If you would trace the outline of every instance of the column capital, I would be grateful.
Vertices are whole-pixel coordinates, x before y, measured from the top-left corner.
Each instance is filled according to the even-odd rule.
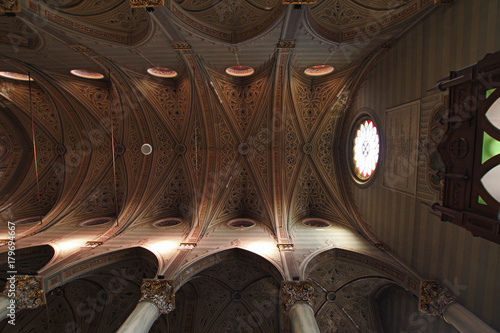
[[[455,297],[449,293],[444,290],[440,285],[438,281],[432,280],[421,280],[420,288],[419,307],[419,311],[429,315],[442,317],[443,319],[443,314],[447,306],[455,301]]]
[[[43,289],[43,285],[42,278],[37,276],[21,275],[17,275],[7,279],[6,287],[2,294],[6,297],[15,300],[15,306],[17,310],[29,309],[33,309],[45,304],[46,303],[44,290]],[[13,291],[16,295],[11,295]]]
[[[284,312],[288,312],[296,302],[304,302],[311,306],[312,306],[313,302],[313,294],[314,290],[311,282],[307,281],[281,281],[281,294],[280,296],[282,304],[282,308]]]
[[[172,282],[167,280],[153,279],[143,279],[141,287],[141,297],[139,302],[147,300],[153,303],[158,307],[160,314],[166,314],[174,310],[175,306],[174,299],[175,301],[174,289],[172,286]]]

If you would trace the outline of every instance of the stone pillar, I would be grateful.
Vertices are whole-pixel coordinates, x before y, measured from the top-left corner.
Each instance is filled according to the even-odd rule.
[[[292,333],[320,333],[319,329],[315,319],[312,307],[313,297],[313,287],[311,283],[307,281],[285,281],[281,283],[281,299],[283,311],[289,316],[291,325]]]
[[[117,333],[148,333],[152,325],[161,314],[166,314],[175,309],[174,300],[175,296],[171,281],[155,279],[144,279],[141,288],[141,297],[137,306],[127,319],[118,330]]]
[[[19,311],[25,309],[33,309],[45,304],[45,296],[43,288],[42,277],[23,275],[25,276],[17,275],[7,279],[6,287],[0,297],[0,321],[7,317],[14,319]]]
[[[426,280],[422,280],[420,288],[419,309],[420,311],[429,315],[440,317],[453,326],[459,331],[463,333],[473,332],[478,333],[495,333],[497,332],[468,310],[456,302],[456,298],[441,288],[438,281]]]

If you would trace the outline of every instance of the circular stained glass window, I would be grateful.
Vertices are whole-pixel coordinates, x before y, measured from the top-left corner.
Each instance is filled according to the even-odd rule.
[[[372,176],[376,169],[379,158],[380,145],[379,144],[379,136],[377,128],[372,120],[365,118],[359,122],[353,140],[353,157],[354,172],[357,178],[362,181],[367,181]]]

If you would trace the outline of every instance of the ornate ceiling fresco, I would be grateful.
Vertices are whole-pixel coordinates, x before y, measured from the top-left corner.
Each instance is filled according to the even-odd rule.
[[[345,112],[364,75],[391,45],[391,41],[404,31],[402,24],[420,20],[436,6],[428,1],[320,1],[312,5],[286,5],[276,0],[165,1],[165,6],[149,11],[143,8],[131,8],[128,1],[46,1],[22,0],[22,11],[14,16],[0,15],[0,70],[28,73],[35,81],[23,82],[0,77],[0,222],[22,222],[15,225],[18,248],[48,244],[55,248],[54,257],[43,270],[54,327],[59,327],[78,302],[102,287],[107,280],[97,261],[81,270],[98,269],[74,282],[72,275],[59,272],[102,255],[140,246],[152,252],[158,261],[158,273],[171,278],[194,261],[225,248],[252,248],[271,262],[280,273],[296,277],[306,257],[329,242],[334,232],[354,247],[378,242],[359,216],[346,191],[342,162],[344,149],[339,145]],[[278,297],[279,278],[252,263],[233,261],[201,271],[179,290],[179,307],[205,314],[207,332],[234,332],[230,316],[244,316],[265,293]],[[367,300],[389,278],[360,269],[354,273],[338,270],[345,280],[339,285],[321,279],[324,272],[318,269],[309,276],[318,286],[317,315],[323,328],[331,320],[342,322],[339,327],[354,327],[345,315],[332,319],[331,313],[347,307],[364,318],[358,325],[374,330],[376,321]],[[131,311],[130,300],[138,295],[139,280],[144,276],[155,276],[155,266],[143,263],[139,272],[130,273],[131,293],[122,292],[106,311],[85,324],[79,316],[73,318],[82,327],[98,327],[102,331],[115,331],[121,312]],[[288,244],[316,229],[301,223],[306,219],[327,220],[333,227],[322,236],[312,236],[296,260],[277,251],[276,244]],[[306,67],[325,63],[337,69],[327,76],[311,78],[302,73]],[[224,73],[225,68],[241,64],[255,68],[255,75],[237,79]],[[180,74],[168,80],[146,74],[150,67],[166,67]],[[72,69],[91,70],[105,75],[103,80],[90,80],[70,75]],[[271,332],[281,325],[277,320],[278,307],[274,306],[262,332]],[[228,222],[246,218],[256,225],[246,230],[229,227]],[[197,249],[190,254],[177,251],[180,243]],[[149,156],[140,151],[146,142],[154,148]],[[133,269],[141,260],[133,259],[122,269]],[[188,311],[168,321],[179,325]],[[153,225],[161,220],[181,222],[174,226],[168,223]],[[95,242],[99,248],[81,247],[87,242]],[[154,329],[161,331],[166,321],[158,321]],[[268,242],[271,246],[270,255],[262,252]],[[69,248],[65,242],[72,240],[78,245]],[[329,299],[335,291],[338,302]]]

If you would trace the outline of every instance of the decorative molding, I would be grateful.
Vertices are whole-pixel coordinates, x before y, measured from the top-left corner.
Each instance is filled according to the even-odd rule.
[[[195,242],[181,242],[180,245],[179,250],[190,250],[194,249],[197,245],[197,243]]]
[[[94,241],[87,241],[85,245],[81,247],[88,248],[95,248],[102,245],[103,243],[104,242]]]
[[[317,3],[317,0],[304,0],[300,1],[288,0],[283,0],[283,2],[282,3],[286,5],[299,4],[313,4]]]
[[[422,280],[420,283],[419,311],[429,315],[443,317],[444,312],[447,306],[454,302],[455,302],[455,297],[442,289],[438,281],[432,280]]]
[[[33,309],[45,304],[46,303],[45,296],[42,279],[41,277],[24,275],[25,276],[16,275],[13,280],[7,279],[6,287],[2,294],[5,296],[15,300],[15,306],[16,310],[29,309]],[[6,296],[11,292],[12,288],[12,283],[16,284],[15,285],[15,297]]]
[[[285,313],[289,311],[295,303],[300,302],[305,302],[312,307],[313,303],[313,297],[314,289],[310,281],[281,281],[281,291],[280,296],[282,304],[282,308]]]
[[[377,243],[373,245],[376,245],[374,246],[383,251],[388,251],[389,249],[386,244],[382,243]]]
[[[175,51],[176,50],[190,50],[191,48],[191,47],[187,42],[181,41],[175,41],[171,42],[171,44]]]
[[[292,243],[278,243],[277,246],[280,251],[293,251],[294,249],[294,244]]]
[[[92,51],[93,50],[83,45],[79,44],[74,44],[72,45],[68,45],[72,50],[78,53],[91,53]]]
[[[294,40],[280,40],[277,45],[277,48],[282,49],[295,48],[295,45],[296,41]]]
[[[126,35],[114,34],[75,22],[47,10],[45,10],[44,14],[46,18],[53,22],[57,23],[65,27],[79,32],[84,34],[111,41],[126,44],[128,43],[128,39]]]
[[[132,8],[149,7],[162,7],[165,5],[164,0],[129,0],[130,5]]]
[[[390,40],[388,41],[383,44],[382,43],[382,48],[385,49],[391,49],[396,43],[396,41],[394,40]]]
[[[172,281],[155,279],[144,279],[141,286],[141,297],[138,302],[149,301],[153,303],[158,307],[160,314],[167,314],[175,309],[175,300],[174,289],[172,285]]]

